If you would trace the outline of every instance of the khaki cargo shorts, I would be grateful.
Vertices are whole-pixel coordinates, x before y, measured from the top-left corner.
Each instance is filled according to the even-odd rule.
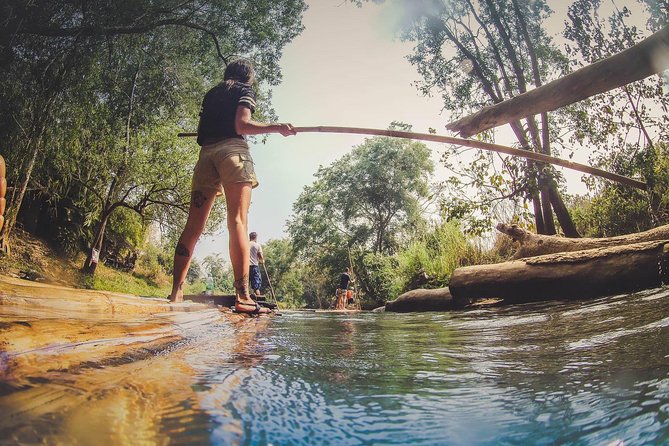
[[[247,142],[240,138],[230,138],[208,145],[202,146],[198,160],[195,166],[192,183],[192,190],[215,190],[219,196],[223,193],[223,186],[229,184],[250,182],[253,188],[258,186],[254,165]]]

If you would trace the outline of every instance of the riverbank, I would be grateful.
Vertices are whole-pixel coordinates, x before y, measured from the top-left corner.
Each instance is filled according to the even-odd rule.
[[[93,278],[82,273],[81,266],[84,262],[83,254],[73,259],[59,254],[44,241],[18,228],[12,232],[11,256],[0,256],[0,275],[28,280],[52,285],[63,286],[80,289],[90,289],[153,297],[163,297],[168,295],[170,290],[170,278],[164,274],[154,278],[138,272],[122,272],[100,263]],[[188,293],[192,294],[202,291],[199,289],[195,290],[187,289]]]

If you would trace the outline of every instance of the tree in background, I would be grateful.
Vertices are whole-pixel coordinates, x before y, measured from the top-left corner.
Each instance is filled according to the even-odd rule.
[[[594,195],[584,208],[582,199],[578,207],[580,224],[592,236],[609,236],[649,229],[655,226],[669,222],[666,204],[666,180],[663,169],[666,164],[666,143],[669,138],[669,95],[666,91],[666,80],[661,76],[653,76],[590,98],[568,107],[575,131],[571,134],[571,141],[575,144],[585,145],[591,150],[590,163],[619,174],[644,178],[650,188],[645,192],[591,178],[586,183]],[[577,0],[569,8],[564,34],[569,41],[567,49],[574,70],[627,49],[656,30],[662,17],[655,1],[638,1],[639,6],[649,5],[647,14],[641,14],[640,7],[634,12],[627,7],[617,8],[614,3],[597,0]],[[639,27],[644,16],[648,19],[646,32]]]
[[[264,244],[263,249],[265,261],[264,265],[267,272],[267,276],[263,282],[264,288],[264,294],[270,293],[269,285],[270,281],[277,299],[281,304],[292,308],[301,307],[307,304],[305,297],[305,289],[304,284],[308,279],[305,273],[305,267],[298,262],[290,240],[286,239],[280,239],[278,240],[270,240]]]
[[[192,284],[198,280],[202,279],[202,274],[203,272],[202,267],[199,261],[194,258],[191,262],[186,278],[187,282]]]
[[[656,227],[658,222],[662,224],[669,224],[669,148],[667,142],[659,142],[639,150],[624,167],[627,174],[645,178],[653,187],[653,207],[649,206],[648,192],[615,183],[601,184],[592,195],[572,197],[569,201],[576,225],[586,237],[607,237],[643,231]]]
[[[213,254],[205,257],[202,263],[207,280],[211,280],[214,290],[218,290],[225,294],[234,294],[234,288],[231,286],[234,281],[232,269],[232,266],[223,259],[220,254]]]
[[[101,0],[82,2],[56,0],[47,2],[6,2],[0,7],[6,20],[0,21],[0,72],[4,76],[0,92],[0,107],[5,118],[0,125],[0,135],[6,144],[0,150],[7,151],[11,185],[7,219],[0,236],[6,247],[26,192],[38,190],[54,202],[51,191],[75,192],[80,203],[96,203],[97,209],[86,209],[87,221],[98,225],[92,246],[100,246],[108,216],[118,207],[126,207],[146,216],[149,206],[160,220],[158,205],[183,207],[184,199],[174,188],[188,176],[174,170],[175,164],[156,153],[159,142],[167,152],[175,142],[162,139],[161,132],[175,132],[178,126],[189,123],[185,116],[194,119],[202,95],[211,84],[220,80],[223,63],[239,54],[253,59],[262,85],[276,85],[280,80],[278,63],[283,47],[301,31],[301,15],[305,7],[303,0],[255,1],[207,0],[182,1],[168,0],[157,3],[146,0],[109,2]],[[134,173],[147,171],[141,167],[134,168],[135,156],[145,162],[149,157],[155,172],[164,177],[156,184],[145,184],[146,176],[134,183]],[[63,160],[72,160],[65,171],[54,172],[49,163],[58,153]],[[73,146],[81,151],[79,159],[62,154]],[[190,162],[186,159],[176,168],[186,171]],[[92,178],[106,168],[105,178]],[[264,112],[272,114],[271,108],[265,103]]]
[[[468,0],[453,2],[438,0],[418,0],[414,2],[389,1],[399,12],[403,39],[417,43],[409,59],[423,77],[418,86],[426,95],[437,90],[442,96],[445,108],[456,118],[523,93],[565,73],[567,61],[542,27],[551,12],[545,0],[528,2],[517,0]],[[485,227],[490,227],[489,215],[494,204],[503,199],[511,199],[519,204],[518,213],[524,214],[524,201],[531,201],[537,232],[545,234],[556,234],[553,212],[566,236],[579,236],[558,191],[559,177],[551,167],[534,162],[506,158],[494,163],[498,156],[490,153],[479,153],[472,164],[462,166],[446,163],[457,172],[450,180],[451,192],[445,203],[445,211],[449,216],[472,215],[479,211]],[[532,116],[509,123],[520,148],[552,155],[560,134],[546,112],[539,117]],[[468,192],[473,188],[477,193],[477,200],[467,200]],[[491,140],[494,133],[488,132],[479,136]]]
[[[315,175],[317,181],[306,187],[293,206],[293,216],[288,225],[289,234],[300,259],[325,274],[324,282],[329,283],[325,295],[333,294],[339,273],[350,264],[349,249],[354,252],[353,261],[362,261],[364,254],[391,255],[397,252],[402,246],[424,222],[424,211],[435,198],[430,192],[429,181],[434,168],[428,148],[423,143],[384,137],[376,137],[368,139],[328,167],[321,167]],[[360,284],[369,296],[378,295],[360,270],[358,276]],[[321,274],[314,274],[312,280],[320,280]]]

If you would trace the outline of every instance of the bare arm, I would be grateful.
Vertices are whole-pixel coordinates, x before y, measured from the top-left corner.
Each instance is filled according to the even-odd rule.
[[[295,135],[296,133],[291,124],[277,123],[264,123],[253,120],[251,116],[251,109],[241,105],[237,107],[235,119],[235,131],[240,135],[252,135],[268,133],[279,133],[285,136]]]

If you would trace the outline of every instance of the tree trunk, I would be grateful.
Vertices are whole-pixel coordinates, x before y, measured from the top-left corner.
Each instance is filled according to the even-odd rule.
[[[669,240],[669,225],[661,226],[648,231],[606,238],[571,238],[534,234],[515,225],[510,225],[499,223],[496,229],[510,237],[520,245],[513,258],[516,259],[562,252],[570,252],[595,248],[605,248],[651,241]]]
[[[84,272],[90,275],[94,275],[100,259],[106,226],[106,225],[111,214],[111,210],[110,210],[103,213],[102,217],[92,244],[82,269]]]
[[[556,229],[553,217],[553,214],[547,186],[543,186],[540,193],[541,199],[541,208],[543,216],[544,228],[543,234],[550,235],[556,235]]]
[[[541,202],[539,195],[535,195],[532,199],[533,208],[535,217],[535,224],[537,233],[541,234],[545,234],[545,226],[544,222],[542,209]]]
[[[473,299],[500,298],[506,303],[520,303],[556,299],[577,299],[592,298],[658,287],[669,280],[669,240],[662,240],[619,246],[545,255],[497,264],[472,266],[456,269],[449,284],[449,289],[456,305]]]
[[[37,138],[33,145],[33,149],[24,177],[23,181],[19,187],[12,193],[12,201],[6,211],[6,216],[0,232],[0,249],[10,255],[10,235],[16,223],[23,199],[27,190],[41,145],[41,138]]]
[[[549,188],[549,195],[550,201],[556,216],[564,234],[566,237],[575,238],[581,238],[566,207],[555,185],[551,185]]]

